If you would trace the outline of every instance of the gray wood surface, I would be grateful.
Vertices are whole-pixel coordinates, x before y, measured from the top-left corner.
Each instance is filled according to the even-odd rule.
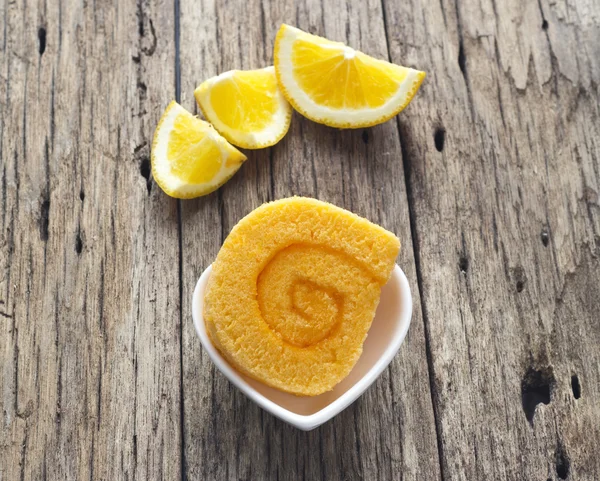
[[[56,2],[0,2],[0,382],[0,481],[97,479],[316,480],[600,480],[600,124],[600,6],[596,0],[457,0],[425,1],[207,0]],[[350,209],[396,232],[404,245],[398,261],[412,285],[415,307],[408,338],[388,370],[359,400],[327,424],[305,434],[261,411],[217,373],[195,337],[190,314],[191,292],[200,273],[214,259],[224,237],[241,217],[263,202],[294,194],[312,196]],[[270,66],[274,37],[281,22],[348,43],[368,53],[429,72],[415,102],[395,120],[367,130],[341,131],[319,126],[295,114],[289,134],[276,147],[253,152],[238,174],[215,194],[192,201],[175,201],[162,193],[149,174],[150,141],[158,118],[173,97],[194,112],[193,89],[205,78],[227,70]]]
[[[599,117],[600,43],[599,2],[459,1],[455,3],[386,5],[390,50],[393,61],[420,62],[431,75],[420,100],[398,118],[407,171],[409,200],[423,309],[432,362],[431,373],[444,479],[600,479],[600,208],[600,121]],[[549,404],[539,404],[530,423],[523,410],[538,396]],[[575,375],[581,386],[581,397],[576,399],[570,384]],[[445,131],[443,147],[434,141],[438,131]]]
[[[425,469],[432,480],[439,477],[439,465],[425,351],[424,332],[417,293],[415,288],[416,309],[408,340],[390,368],[362,398],[329,423],[309,433],[299,431],[266,414],[234,388],[214,368],[201,348],[191,322],[183,325],[184,461],[189,479],[278,479],[395,479],[401,472],[404,479],[419,479]],[[215,258],[223,238],[241,217],[265,201],[297,194],[316,197],[346,207],[379,223],[397,233],[404,243],[399,261],[415,287],[416,283],[400,145],[396,125],[391,122],[373,129],[344,132],[317,125],[295,114],[289,134],[274,148],[251,153],[242,170],[215,195],[182,204],[183,274],[183,292],[191,294],[199,274]],[[284,21],[346,41],[376,55],[388,57],[381,5],[378,1],[366,2],[355,10],[347,10],[344,1],[328,4],[337,15],[325,15],[319,2],[288,4],[241,0],[236,2],[217,2],[213,10],[203,11],[192,1],[181,1],[181,102],[188,109],[195,108],[193,90],[202,79],[235,68],[258,68],[272,63],[272,47],[278,26]],[[190,312],[190,294],[183,298],[183,312]],[[197,42],[199,22],[208,40]]]
[[[137,5],[124,2],[99,4],[74,2],[30,3],[4,1],[0,15],[2,47],[0,61],[1,216],[0,283],[1,375],[0,476],[1,481],[26,480],[136,479],[175,479],[181,476],[180,381],[180,294],[178,264],[179,250],[177,204],[144,178],[149,153],[148,142],[166,99],[174,96],[175,58],[172,4]]]

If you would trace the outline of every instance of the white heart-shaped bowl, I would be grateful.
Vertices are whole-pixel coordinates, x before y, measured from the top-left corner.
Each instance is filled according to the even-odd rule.
[[[194,291],[192,303],[192,313],[196,331],[205,350],[218,369],[247,396],[265,410],[286,422],[302,430],[311,430],[331,419],[357,399],[377,378],[389,364],[403,342],[410,324],[412,313],[412,300],[410,288],[406,276],[397,264],[389,281],[382,289],[380,302],[363,348],[363,353],[349,375],[330,391],[314,397],[301,397],[275,389],[242,374],[230,365],[212,344],[206,331],[203,316],[204,293],[211,271],[212,265],[205,270],[198,281]]]

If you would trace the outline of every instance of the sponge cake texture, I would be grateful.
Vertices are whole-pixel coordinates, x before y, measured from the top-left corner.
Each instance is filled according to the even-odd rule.
[[[254,379],[281,390],[299,395],[317,395],[330,390],[348,374],[362,353],[362,347],[379,301],[381,287],[389,280],[401,243],[392,233],[352,213],[327,203],[308,198],[294,197],[265,204],[250,213],[235,226],[225,241],[215,261],[205,295],[204,318],[211,341],[235,368]]]

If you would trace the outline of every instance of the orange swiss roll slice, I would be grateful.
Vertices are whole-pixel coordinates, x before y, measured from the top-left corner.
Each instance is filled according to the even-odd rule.
[[[307,198],[295,197],[265,204],[249,214],[235,226],[225,241],[215,261],[205,295],[204,318],[211,341],[233,366],[250,377],[281,390],[299,395],[317,395],[330,390],[349,374],[359,357],[378,304],[381,288],[390,278],[400,247],[399,240],[392,233],[352,213],[327,203]]]

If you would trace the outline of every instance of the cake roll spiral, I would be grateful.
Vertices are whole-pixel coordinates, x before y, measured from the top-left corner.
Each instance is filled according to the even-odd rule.
[[[235,226],[225,241],[213,265],[204,300],[204,318],[211,341],[229,362],[241,372],[272,387],[299,395],[317,395],[330,390],[349,373],[359,357],[379,301],[381,289],[391,275],[401,242],[392,233],[348,211],[314,199],[294,197],[266,204],[253,211]]]

